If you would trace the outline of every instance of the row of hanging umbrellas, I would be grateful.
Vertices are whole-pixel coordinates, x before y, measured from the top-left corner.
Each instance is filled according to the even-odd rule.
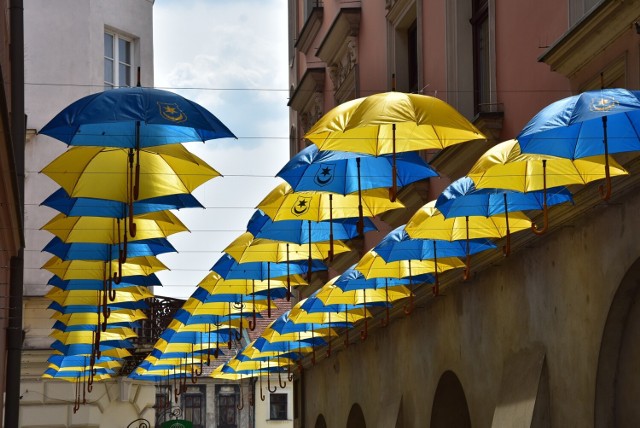
[[[154,273],[168,269],[156,256],[176,251],[167,238],[188,228],[169,210],[203,207],[191,193],[198,187],[221,174],[179,143],[234,137],[230,130],[202,106],[168,91],[137,87],[108,90],[79,99],[57,114],[40,132],[73,146],[41,170],[61,187],[42,203],[60,212],[41,228],[55,236],[42,250],[54,255],[42,267],[54,274],[49,283],[51,289],[46,295],[54,312],[52,355],[43,377],[76,382],[74,413],[85,400],[94,382],[113,376],[130,353],[140,320],[145,319],[146,299],[154,297],[147,287],[162,285]]]
[[[363,341],[367,336],[367,320],[377,312],[386,311],[382,325],[388,324],[389,308],[397,300],[410,299],[404,313],[411,313],[413,288],[417,284],[434,284],[433,293],[438,294],[438,274],[450,269],[463,268],[468,278],[470,255],[497,248],[492,239],[506,238],[504,254],[509,255],[509,234],[530,229],[539,234],[548,230],[548,206],[572,202],[571,192],[564,186],[583,185],[596,180],[606,180],[600,191],[605,200],[611,196],[610,177],[628,174],[609,154],[640,150],[640,92],[612,89],[588,92],[553,103],[533,118],[516,139],[498,144],[481,156],[469,173],[446,188],[438,198],[419,209],[408,222],[388,234],[354,266],[328,282],[309,297],[299,302],[288,312],[270,324],[260,338],[250,343],[228,362],[217,367],[211,377],[238,380],[248,377],[260,377],[260,395],[263,400],[262,377],[267,376],[267,387],[272,393],[271,376],[277,374],[279,387],[285,386],[281,376],[286,372],[291,380],[291,372],[304,354],[311,353],[313,363],[317,347],[325,347],[330,355],[332,341],[343,329],[346,347],[349,343],[348,331],[358,322],[364,325],[359,334]],[[333,149],[349,150],[379,138],[379,134],[368,129],[352,135],[347,133],[344,125],[356,116],[360,125],[365,121],[353,113],[350,106],[364,104],[365,99],[338,106],[319,121],[306,136],[317,144],[327,141]],[[538,228],[523,211],[542,210],[544,223]],[[323,128],[320,138],[314,132]]]
[[[371,218],[390,210],[405,208],[396,198],[397,188],[438,175],[414,150],[440,148],[469,140],[484,140],[483,136],[457,112],[440,100],[409,94],[389,93],[384,95],[393,104],[401,97],[406,121],[397,130],[397,151],[394,144],[383,144],[370,153],[318,149],[315,145],[309,146],[289,161],[277,174],[285,181],[276,187],[257,205],[257,209],[247,225],[247,230],[226,247],[223,255],[175,317],[181,322],[173,328],[199,330],[200,335],[191,336],[192,343],[179,349],[182,355],[169,352],[181,339],[173,334],[169,343],[160,340],[151,354],[130,377],[159,381],[172,379],[176,398],[185,390],[188,378],[193,383],[204,373],[203,364],[211,365],[211,355],[219,356],[243,335],[242,329],[255,329],[257,317],[270,317],[274,299],[289,298],[291,287],[305,286],[315,271],[328,269],[323,262],[351,249],[344,242],[376,229]],[[412,294],[406,286],[430,279],[416,271],[415,279],[393,279],[388,289],[348,290],[354,303],[344,304],[333,290],[340,287],[332,284],[316,299],[339,299],[329,308],[336,309],[336,315],[319,325],[312,322],[296,325],[284,316],[274,320],[251,347],[259,356],[240,353],[224,366],[225,370],[241,358],[248,359],[232,369],[243,377],[246,367],[252,373],[288,369],[297,352],[313,352],[313,347],[328,344],[322,337],[338,335],[337,328],[353,327],[353,322],[373,316],[368,307],[389,307],[391,301]],[[433,120],[441,122],[438,126],[416,128],[411,121],[426,121],[434,106],[444,109]],[[432,263],[425,262],[415,270],[432,272]],[[213,373],[218,376],[233,376],[218,366]],[[448,266],[446,257],[440,266]],[[286,349],[296,351],[280,355]],[[359,281],[365,277],[359,272]],[[237,325],[230,325],[237,318]]]

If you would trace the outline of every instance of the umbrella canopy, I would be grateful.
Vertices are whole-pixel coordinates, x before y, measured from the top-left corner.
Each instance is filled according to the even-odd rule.
[[[440,273],[455,268],[464,267],[464,262],[455,257],[446,257],[440,258],[436,261],[427,259],[423,260],[400,260],[391,262],[387,262],[373,250],[369,250],[356,264],[354,268],[364,274],[365,278],[409,278],[438,271]]]
[[[96,305],[102,302],[104,292],[100,291],[84,290],[65,291],[53,288],[46,293],[44,297],[57,303],[63,306],[78,305]],[[116,297],[112,302],[115,303],[135,301],[153,297],[153,294],[145,287],[136,286],[118,290]]]
[[[498,144],[483,154],[476,162],[467,175],[474,181],[476,188],[498,188],[526,192],[543,190],[543,206],[545,217],[548,211],[544,207],[544,192],[550,188],[575,184],[586,184],[592,181],[605,178],[604,164],[609,163],[609,172],[611,176],[624,175],[629,173],[611,157],[602,155],[583,158],[573,160],[559,157],[537,154],[523,154],[517,140],[509,140]],[[546,220],[541,232],[546,231]]]
[[[127,150],[118,148],[84,147],[73,147],[55,159],[41,171],[59,184],[72,197],[96,198],[113,200],[133,204],[130,193],[130,173],[129,154]],[[153,151],[145,149],[140,151],[141,170],[140,174],[139,195],[140,200],[167,195],[190,193],[202,184],[220,175],[217,171],[181,145],[154,146]]]
[[[273,221],[270,217],[260,210],[256,210],[247,224],[247,231],[256,237],[300,244],[305,244],[311,242],[315,242],[330,241],[332,238],[338,240],[345,240],[355,238],[359,235],[357,228],[357,219],[353,218],[334,219],[332,222],[324,221],[319,222],[308,220],[287,220]],[[377,231],[377,228],[369,218],[364,218],[363,232]]]
[[[316,145],[311,145],[298,153],[276,174],[290,184],[295,191],[321,191],[337,193],[343,195],[373,188],[390,188],[393,184],[393,155],[368,156],[357,153],[329,150],[320,151]],[[438,176],[437,172],[430,166],[415,152],[407,152],[396,155],[396,162],[395,179],[397,186],[402,187],[417,181]]]
[[[46,284],[64,290],[104,290],[104,281],[101,279],[86,279],[64,280],[54,274]],[[113,283],[112,287],[117,289],[129,287],[134,285],[151,286],[161,286],[162,284],[155,274],[151,274],[146,276],[141,275],[129,276],[123,277],[121,281],[117,284]]]
[[[86,312],[66,313],[56,312],[50,317],[63,323],[68,326],[79,325],[97,325],[103,315],[96,313],[95,308],[90,312]],[[123,310],[112,309],[109,319],[109,323],[130,322],[146,319],[146,315],[140,310]]]
[[[342,218],[357,218],[359,214],[358,210],[359,200],[358,195],[353,194],[345,195],[337,195],[325,192],[294,192],[290,185],[285,182],[275,187],[257,206],[274,221],[287,220],[309,220],[317,222]],[[403,204],[398,201],[390,202],[388,192],[384,189],[373,189],[362,192],[363,217],[373,217],[393,209],[404,208]]]
[[[396,153],[428,149],[443,149],[449,146],[472,140],[486,140],[485,136],[481,133],[463,116],[448,104],[437,98],[423,95],[397,92],[388,92],[376,94],[346,102],[330,110],[306,133],[305,137],[317,145],[320,150],[334,150],[364,153],[377,156],[385,154],[393,154],[392,191],[392,201],[396,198]]]
[[[89,95],[74,102],[65,108],[38,132],[50,136],[70,145],[101,146],[136,148],[194,141],[202,141],[235,136],[223,123],[204,107],[175,93],[158,89],[138,87],[112,89]]]
[[[574,159],[604,154],[605,148],[603,143],[606,139],[608,144],[607,150],[610,154],[640,150],[640,142],[638,132],[640,125],[640,91],[634,91],[618,88],[603,89],[588,91],[556,101],[541,110],[527,123],[517,137],[524,153],[548,154],[565,158]]]
[[[570,159],[576,159],[598,155],[605,155],[604,171],[606,182],[606,189],[601,188],[603,199],[608,199],[611,194],[610,174],[607,154],[635,151],[640,150],[640,92],[617,88],[589,91],[557,101],[544,108],[529,121],[517,137],[523,152],[553,155]]]
[[[120,248],[116,245],[101,243],[77,242],[70,242],[66,243],[56,236],[50,242],[46,244],[42,251],[46,251],[58,257],[63,260],[101,260],[103,261],[117,259],[120,257]],[[169,241],[165,238],[152,238],[148,239],[135,241],[128,243],[127,250],[127,257],[133,257],[156,256],[158,255],[177,251]]]
[[[128,204],[123,202],[106,199],[91,198],[85,197],[70,197],[64,188],[60,188],[42,202],[41,205],[47,206],[56,210],[68,216],[86,216],[101,217],[126,218],[129,214]],[[146,214],[146,213],[159,211],[188,208],[205,208],[191,193],[177,194],[167,195],[135,201],[133,204],[133,211],[134,215]]]
[[[42,267],[60,278],[64,280],[73,279],[93,279],[98,280],[110,277],[109,273],[118,271],[119,265],[119,261],[107,261],[109,262],[86,260],[62,260],[58,257],[54,256],[45,263]],[[119,266],[123,276],[136,275],[148,275],[159,271],[169,269],[163,263],[156,258],[147,256],[130,258]]]
[[[124,242],[126,234],[125,226],[126,221],[121,222],[117,219],[105,217],[92,217],[88,216],[68,217],[60,213],[43,226],[42,230],[49,231],[66,243],[73,242],[118,244]],[[179,232],[188,231],[187,227],[173,214],[169,211],[159,211],[145,214],[135,217],[136,224],[139,231],[136,236],[135,240],[159,238],[164,238]]]
[[[293,260],[288,263],[256,262],[252,262],[238,263],[230,254],[224,253],[211,269],[225,279],[244,279],[267,280],[271,278],[292,277],[292,275],[304,274],[308,273],[309,269],[308,263],[301,261],[297,261]],[[327,270],[327,266],[319,260],[312,260],[311,271],[314,272]]]
[[[467,217],[457,217],[446,219],[435,207],[435,201],[431,201],[422,207],[410,218],[405,227],[406,233],[413,238],[445,240],[451,241],[467,239],[484,238],[499,238],[505,236],[507,230],[506,221],[504,214],[498,214],[488,218],[483,216],[468,216],[469,221],[467,226]],[[509,222],[511,231],[517,231],[531,228],[531,220],[519,211],[509,214]]]
[[[278,263],[287,262],[291,260],[318,259],[328,259],[329,243],[320,243],[297,244],[274,240],[259,238],[255,238],[250,232],[244,232],[223,250],[241,264],[247,262],[268,261]],[[335,241],[334,246],[335,254],[351,251],[349,247],[340,241]]]

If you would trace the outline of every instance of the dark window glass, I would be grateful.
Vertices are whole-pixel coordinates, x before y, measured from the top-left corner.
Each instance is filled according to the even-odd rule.
[[[275,420],[287,420],[287,394],[277,393],[279,394],[270,394],[270,419]]]

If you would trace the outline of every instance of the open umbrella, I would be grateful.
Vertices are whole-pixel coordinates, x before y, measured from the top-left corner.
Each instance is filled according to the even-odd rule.
[[[68,216],[82,216],[105,217],[119,218],[123,219],[129,216],[128,204],[118,201],[106,199],[83,197],[70,197],[64,188],[59,188],[42,202],[41,205],[47,206],[56,210]],[[155,197],[142,200],[134,201],[133,206],[133,215],[145,214],[151,212],[188,208],[205,208],[191,193],[183,193]]]
[[[550,206],[567,202],[573,203],[572,195],[567,188],[562,186],[546,189],[546,199],[543,191],[532,191],[522,192],[505,189],[493,189],[487,188],[477,189],[471,177],[462,177],[445,188],[436,201],[435,206],[446,218],[482,215],[489,217],[496,214],[505,213],[505,219],[508,227],[508,213],[514,211],[537,210],[543,210],[545,205]],[[510,249],[510,233],[507,233],[507,241],[503,249],[505,256],[509,255]]]
[[[363,211],[361,201],[361,191],[376,188],[391,188],[394,182],[401,187],[423,179],[438,176],[437,172],[432,168],[415,152],[408,152],[397,154],[395,161],[397,167],[393,169],[394,159],[392,155],[375,156],[349,152],[328,150],[320,151],[316,145],[311,145],[298,153],[276,174],[290,184],[294,191],[317,191],[330,192],[345,195],[358,192],[359,200],[359,221],[363,222]],[[396,176],[392,177],[395,172]]]
[[[113,89],[89,95],[75,101],[60,112],[43,127],[39,132],[71,145],[102,146],[138,148],[183,142],[202,141],[235,136],[217,117],[200,105],[173,92],[151,88],[135,87]]]
[[[393,154],[393,169],[392,200],[396,198],[396,153],[428,149],[443,149],[449,146],[472,140],[486,140],[485,136],[481,133],[465,118],[450,105],[437,98],[423,95],[398,92],[386,92],[352,100],[335,107],[318,120],[304,136],[323,150],[334,150],[364,153],[374,155]]]
[[[259,238],[255,238],[251,233],[245,232],[224,249],[224,252],[230,255],[241,264],[247,262],[273,262],[277,263],[288,262],[292,260],[308,260],[307,279],[310,279],[310,273],[313,267],[312,260],[323,260],[329,258],[329,251],[333,251],[335,255],[352,250],[348,246],[341,241],[335,241],[334,244],[321,242],[304,244],[297,244],[280,241]]]
[[[586,184],[592,181],[605,178],[604,164],[609,162],[609,174],[613,176],[629,174],[612,157],[603,155],[580,158],[575,160],[547,155],[522,153],[517,140],[509,140],[498,144],[485,152],[476,162],[467,175],[473,180],[477,189],[486,188],[498,188],[526,192],[543,190],[543,205],[544,225],[539,229],[533,229],[538,234],[544,233],[548,227],[548,201],[545,205],[545,196],[549,188],[579,184]]]
[[[294,192],[290,185],[285,182],[275,187],[257,206],[275,222],[282,220],[309,220],[319,222],[328,221],[331,227],[334,219],[345,218],[360,218],[359,206],[363,207],[363,217],[373,217],[393,209],[404,208],[403,204],[398,201],[390,201],[386,190],[381,188],[363,191],[360,196],[353,194],[341,195],[324,192],[305,191],[299,192]],[[330,239],[330,244],[334,241]]]
[[[603,199],[608,199],[611,194],[611,187],[608,155],[618,153],[640,150],[640,91],[631,91],[619,88],[613,88],[589,91],[554,102],[543,109],[532,118],[517,136],[522,152],[552,155],[570,159],[577,159],[599,155],[605,155],[604,173],[606,182],[600,189]]]
[[[273,221],[270,217],[260,210],[256,210],[247,224],[247,231],[257,238],[271,239],[299,244],[303,244],[311,242],[316,242],[351,239],[359,236],[358,225],[358,220],[354,218],[335,219],[331,222],[325,221],[318,222],[309,220],[287,220]],[[362,233],[370,231],[376,231],[377,229],[373,222],[368,218],[363,218]],[[332,260],[333,254],[330,250],[329,259]]]
[[[488,217],[477,215],[473,216],[455,217],[447,219],[435,208],[435,201],[430,201],[418,210],[409,220],[404,229],[410,238],[415,238],[453,241],[460,240],[469,241],[476,238],[500,238],[509,233],[531,228],[533,223],[524,213],[518,212],[498,214]],[[466,255],[466,265],[463,278],[468,279],[470,272],[470,255],[469,251]]]
[[[408,297],[413,294],[408,288],[403,285],[396,285],[392,287],[382,288],[354,288],[346,291],[336,284],[339,277],[338,275],[327,282],[319,291],[316,297],[327,305],[339,304],[350,305],[362,305],[366,311],[368,304],[374,304],[378,303],[389,304],[394,301]],[[364,317],[365,323],[365,327],[360,336],[362,340],[366,340],[368,333],[368,326],[367,321],[368,317]],[[346,334],[345,346],[349,346],[348,328]]]
[[[292,275],[308,274],[309,270],[309,266],[307,262],[300,260],[292,260],[288,262],[278,263],[266,262],[249,262],[239,263],[229,254],[223,253],[219,260],[213,266],[211,270],[217,273],[224,279],[245,279],[266,280],[283,277],[291,278]],[[320,261],[313,259],[311,266],[311,272],[314,272],[327,270],[327,266]]]
[[[46,251],[58,257],[63,260],[108,260],[117,259],[121,256],[119,246],[105,243],[81,242],[68,242],[66,243],[56,236],[46,244],[42,251]],[[177,251],[169,241],[165,238],[149,238],[128,243],[127,252],[127,257],[157,256],[158,255]]]
[[[331,281],[332,284],[346,292],[356,290],[372,289],[377,290],[385,290],[386,295],[388,295],[390,288],[400,285],[408,286],[414,283],[434,282],[435,278],[432,274],[423,274],[414,276],[410,278],[406,277],[400,278],[390,278],[386,277],[368,278],[361,272],[356,269],[354,264],[337,277]],[[389,324],[389,309],[390,305],[385,305],[386,319],[381,322],[384,327]],[[365,328],[361,333],[361,338],[366,340],[368,326],[366,316],[365,319]],[[366,311],[367,304],[371,305],[372,302],[365,302],[363,306]],[[385,302],[389,302],[388,298]]]
[[[104,290],[104,282],[102,279],[98,280],[92,279],[86,279],[64,280],[54,274],[46,284],[64,290]],[[133,285],[152,286],[160,286],[162,285],[158,277],[154,273],[146,276],[142,275],[128,276],[123,277],[118,284],[113,283],[112,288],[125,288]]]
[[[144,161],[144,167],[140,174],[140,187],[133,188],[133,157],[125,148],[73,147],[52,161],[40,171],[55,181],[72,197],[98,198],[119,201],[128,205],[130,235],[134,237],[136,233],[136,227],[133,218],[134,210],[133,205],[135,200],[152,198],[160,196],[189,193],[206,182],[221,175],[201,159],[179,144],[155,147],[153,152],[146,149],[140,150],[139,155]]]
[[[118,268],[118,260],[105,262],[92,260],[62,260],[58,257],[54,256],[45,263],[42,267],[62,279],[101,279],[108,278],[108,272],[115,272]],[[156,258],[147,256],[130,258],[120,266],[124,276],[135,275],[145,275],[168,269],[165,265]]]

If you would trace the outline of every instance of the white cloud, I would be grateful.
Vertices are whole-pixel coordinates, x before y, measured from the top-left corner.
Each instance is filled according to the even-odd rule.
[[[183,210],[177,214],[193,232],[175,235],[171,240],[181,253],[160,256],[173,271],[159,274],[166,287],[155,292],[164,296],[188,297],[218,258],[221,250],[243,231],[257,204],[281,180],[272,178],[288,159],[287,6],[286,0],[239,0],[229,1],[207,0],[156,0],[154,7],[155,86],[169,89],[199,103],[211,111],[238,136],[238,140],[227,139],[199,144],[189,144],[188,148],[203,158],[224,175],[201,186],[194,194],[208,208],[204,210]]]

